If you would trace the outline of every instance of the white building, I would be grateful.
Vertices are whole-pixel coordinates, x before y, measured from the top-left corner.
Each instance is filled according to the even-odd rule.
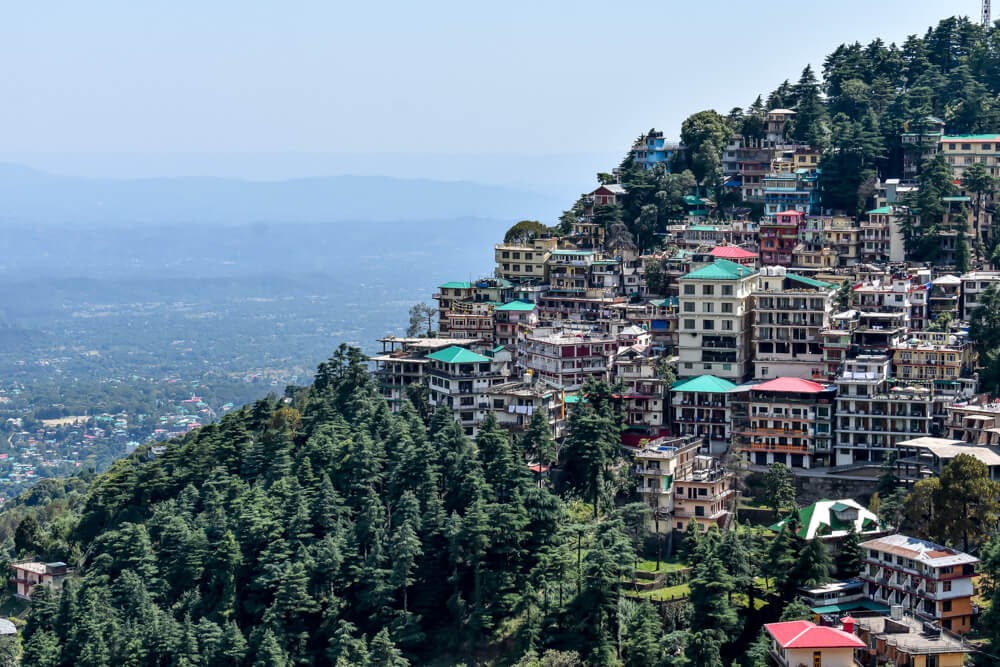
[[[744,380],[751,372],[751,295],[757,274],[755,270],[727,260],[718,260],[680,277],[679,349],[678,376],[683,378],[708,374],[738,382]]]

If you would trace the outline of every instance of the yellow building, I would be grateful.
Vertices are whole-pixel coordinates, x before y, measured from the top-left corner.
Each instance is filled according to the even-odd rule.
[[[940,151],[951,168],[956,179],[961,179],[966,169],[973,164],[978,162],[986,165],[992,175],[1000,176],[1000,134],[985,134],[981,135],[945,135],[940,138]]]
[[[495,259],[496,265],[495,276],[516,283],[543,282],[545,277],[545,265],[551,251],[556,247],[557,239],[535,239],[530,242],[522,244],[499,244],[495,246]]]
[[[912,331],[907,336],[905,341],[891,348],[894,377],[900,380],[914,380],[932,382],[940,386],[957,382],[965,372],[971,369],[973,352],[972,347],[964,336],[951,332]]]

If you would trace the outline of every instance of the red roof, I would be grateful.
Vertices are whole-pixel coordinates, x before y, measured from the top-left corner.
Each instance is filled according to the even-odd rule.
[[[793,210],[787,210],[785,211],[781,211],[776,213],[777,216],[794,216],[796,217],[805,215],[802,212]]]
[[[841,630],[829,627],[817,626],[809,621],[791,621],[765,624],[765,628],[772,637],[785,649],[794,648],[804,649],[827,648],[865,648],[866,644],[856,636]]]
[[[713,249],[710,254],[717,258],[727,259],[731,260],[738,259],[746,259],[758,257],[757,253],[752,252],[736,246],[730,246],[719,246]]]
[[[757,391],[774,392],[797,393],[817,393],[827,390],[826,386],[807,380],[791,377],[781,377],[753,386],[752,390]]]

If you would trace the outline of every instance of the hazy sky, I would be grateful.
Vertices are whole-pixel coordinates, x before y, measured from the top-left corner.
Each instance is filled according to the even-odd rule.
[[[898,42],[951,13],[978,16],[979,0],[870,0],[741,2],[726,0],[677,1],[551,2],[545,0],[386,2],[211,0],[41,1],[5,3],[0,30],[0,127],[0,158],[27,161],[51,168],[62,159],[71,171],[87,171],[88,160],[67,154],[104,154],[90,163],[106,170],[110,153],[123,164],[145,164],[147,170],[189,174],[202,153],[414,153],[621,154],[638,132],[656,126],[675,138],[682,118],[700,109],[745,106],[786,78],[795,79],[806,62],[817,63],[840,42],[875,38]],[[297,160],[284,157],[271,164],[272,174],[349,169],[350,161]],[[234,171],[240,160],[207,160],[199,170]],[[356,158],[360,171],[379,171],[379,158]],[[475,161],[460,160],[461,170],[475,169]],[[386,172],[401,169],[386,155]],[[157,160],[143,162],[136,155],[159,154]]]

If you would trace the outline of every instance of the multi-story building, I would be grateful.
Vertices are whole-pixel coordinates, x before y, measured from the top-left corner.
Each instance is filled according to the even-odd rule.
[[[440,336],[450,338],[474,338],[492,341],[495,329],[494,312],[495,306],[509,301],[513,291],[511,282],[501,278],[483,278],[476,281],[456,281],[443,284],[433,296],[438,302],[438,319]]]
[[[765,267],[759,273],[753,292],[753,309],[754,319],[752,340],[754,351],[754,377],[760,379],[780,377],[797,377],[805,379],[822,379],[825,375],[821,332],[829,327],[832,310],[832,299],[836,290],[831,284],[789,273],[781,266]]]
[[[664,437],[653,440],[640,449],[634,452],[633,461],[638,482],[637,490],[643,500],[652,510],[647,520],[647,528],[658,536],[669,535],[674,528],[675,494],[675,481],[685,477],[685,472],[693,468],[700,442],[698,438],[685,436],[677,438]]]
[[[662,131],[653,130],[639,138],[633,146],[631,151],[633,160],[647,169],[652,169],[659,164],[669,171],[670,164],[674,156],[684,151],[683,145],[666,141]]]
[[[798,243],[799,235],[804,216],[802,212],[791,210],[776,213],[773,218],[765,220],[760,223],[760,253],[763,266],[772,265],[791,266],[793,261],[793,252]]]
[[[861,261],[868,263],[896,263],[905,261],[905,248],[901,225],[905,212],[899,207],[892,205],[887,205],[866,212],[868,219],[861,222],[859,240]]]
[[[902,133],[900,137],[903,150],[903,175],[905,179],[914,180],[918,178],[920,166],[926,157],[937,152],[941,138],[944,133],[945,122],[933,116],[929,116],[910,125],[910,131]]]
[[[975,380],[971,377],[974,364],[974,350],[964,332],[910,331],[904,339],[891,348],[894,376],[903,383],[914,380],[933,384],[936,392],[954,395],[975,394]]]
[[[678,375],[684,377],[708,374],[740,382],[750,373],[751,293],[757,273],[748,267],[725,260],[717,261],[682,276],[678,281],[681,287],[679,320]]]
[[[656,439],[634,452],[634,464],[639,483],[637,489],[644,502],[653,510],[647,521],[648,529],[658,535],[666,535],[674,530],[683,531],[689,522],[695,521],[704,528],[714,525],[724,528],[733,514],[736,494],[734,487],[734,475],[723,468],[716,458],[697,455],[700,442],[697,437],[683,436],[678,438],[664,437]]]
[[[632,344],[626,347],[620,347],[613,359],[612,380],[622,385],[626,427],[641,430],[651,434],[658,434],[664,425],[667,402],[666,396],[667,392],[666,382],[659,375],[657,367],[660,357],[647,345]]]
[[[799,169],[788,173],[771,173],[763,177],[763,200],[765,207],[765,215],[772,216],[783,211],[796,211],[807,215],[816,211],[819,203],[819,192],[817,188],[818,174],[816,170]]]
[[[857,311],[849,311],[836,314],[831,318],[831,327],[821,331],[823,376],[816,381],[833,382],[842,369],[844,363],[852,352],[852,345],[853,331],[857,324]]]
[[[945,314],[952,321],[958,320],[960,312],[960,304],[962,280],[954,275],[945,275],[932,280],[929,296],[929,317],[932,322]]]
[[[798,378],[779,378],[749,387],[747,423],[734,425],[735,433],[734,444],[747,455],[752,465],[767,465],[782,463],[793,468],[809,468],[828,459],[831,447],[834,404],[836,387]]]
[[[683,531],[691,521],[697,522],[702,531],[714,526],[724,529],[728,527],[731,519],[734,515],[736,495],[734,473],[725,469],[718,458],[711,456],[697,455],[690,469],[682,469],[679,477],[675,479],[675,500],[674,521],[676,530]]]
[[[561,392],[541,382],[537,382],[529,375],[523,379],[491,385],[486,392],[486,397],[490,410],[498,420],[499,424],[514,433],[523,433],[529,426],[535,413],[542,412],[547,418],[553,437],[560,438],[564,435],[565,411]]]
[[[841,216],[822,217],[823,224],[822,231],[824,245],[837,253],[839,266],[848,267],[856,265],[860,260],[860,227],[850,218]]]
[[[689,436],[698,436],[706,450],[714,454],[724,453],[729,445],[732,433],[732,417],[728,407],[727,394],[738,386],[727,380],[709,375],[703,375],[675,383],[670,392],[672,412],[672,422],[675,434]]]
[[[545,272],[546,262],[551,251],[557,247],[557,238],[542,238],[520,243],[507,243],[495,245],[495,276],[516,284],[531,283],[542,284],[545,280]]]
[[[1000,403],[996,402],[989,395],[976,396],[971,400],[952,403],[945,407],[946,416],[945,423],[947,438],[975,445],[1000,444],[1000,432],[994,429],[1000,429]]]
[[[866,582],[868,596],[877,603],[901,606],[918,617],[939,624],[945,630],[961,634],[970,630],[974,612],[971,598],[974,594],[973,576],[979,559],[955,549],[904,535],[896,534],[867,541],[860,544],[865,556],[860,578]]]
[[[961,306],[960,311],[962,320],[968,321],[975,309],[979,306],[983,293],[993,285],[1000,289],[1000,271],[972,271],[961,276]]]
[[[884,461],[896,448],[897,443],[932,431],[934,412],[939,407],[929,388],[891,381],[889,359],[884,355],[861,355],[845,362],[843,371],[837,378],[835,465],[853,465]]]
[[[15,561],[10,564],[11,579],[15,586],[15,596],[22,599],[30,600],[32,591],[37,586],[43,586],[59,590],[72,571],[65,562],[54,562],[46,563],[34,561]]]
[[[741,195],[744,202],[763,202],[764,191],[763,186],[763,177],[770,173],[771,161],[771,151],[768,147],[757,142],[748,142],[737,151],[737,161],[741,186]]]
[[[945,467],[957,457],[963,455],[976,459],[986,468],[988,477],[994,481],[1000,481],[1000,448],[996,444],[997,435],[996,431],[988,429],[980,434],[989,439],[983,444],[970,444],[960,440],[924,436],[897,443],[898,455],[894,462],[895,475],[903,484],[910,485],[929,477],[939,477]]]
[[[570,390],[580,388],[588,377],[608,381],[613,357],[617,349],[615,338],[607,334],[548,329],[538,329],[525,337],[525,350],[526,367],[538,378],[546,381],[559,388]]]
[[[960,637],[936,627],[929,627],[926,622],[906,613],[898,605],[889,616],[874,616],[860,617],[855,620],[858,635],[868,648],[858,652],[865,657],[862,664],[958,667],[965,665],[969,649]]]
[[[979,135],[942,135],[939,143],[940,151],[949,165],[956,180],[961,180],[967,168],[977,162],[985,165],[993,176],[1000,176],[1000,134],[983,134]]]
[[[389,336],[378,340],[382,347],[381,353],[369,358],[375,365],[375,378],[381,394],[387,401],[393,412],[398,412],[406,396],[405,389],[412,384],[426,382],[431,362],[426,355],[454,346],[465,348],[486,344],[478,339],[462,339]]]
[[[445,406],[454,412],[455,420],[461,424],[466,434],[473,436],[491,409],[488,393],[492,386],[506,381],[511,375],[511,353],[499,350],[492,358],[461,347],[453,346],[426,355],[431,364],[427,370],[430,406]]]
[[[772,144],[786,144],[785,133],[788,124],[797,113],[790,109],[779,108],[770,110],[767,112],[766,127],[766,140]]]
[[[528,330],[536,326],[539,321],[536,304],[522,301],[514,301],[495,307],[493,314],[495,323],[494,343],[513,349],[516,347],[518,339]]]

